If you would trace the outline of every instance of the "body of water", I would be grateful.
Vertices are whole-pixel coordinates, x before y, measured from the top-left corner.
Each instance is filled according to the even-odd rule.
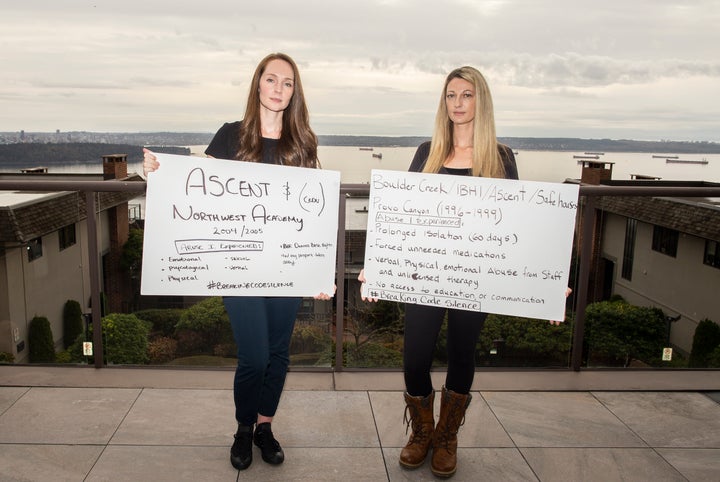
[[[630,180],[632,175],[638,175],[658,177],[665,180],[702,181],[720,182],[720,154],[697,154],[617,152],[609,152],[598,156],[597,162],[613,163],[613,180]],[[320,146],[318,150],[320,161],[324,169],[341,171],[341,183],[367,183],[372,169],[396,170],[407,171],[415,152],[416,147],[389,147],[375,148],[371,151],[349,146]],[[568,178],[580,178],[582,165],[572,156],[585,156],[585,152],[519,150],[516,155],[520,179],[549,182],[562,182]],[[102,164],[100,159],[95,163],[82,164],[50,165],[49,173],[102,173]],[[677,156],[680,160],[701,161],[706,160],[708,164],[668,163],[664,157],[653,156]],[[128,172],[142,173],[142,163],[133,163],[128,166]],[[189,146],[192,154],[202,156],[206,146]]]
[[[668,153],[624,153],[614,152],[598,155],[597,162],[612,163],[613,180],[630,180],[632,175],[640,175],[658,177],[664,180],[705,181],[720,182],[720,154],[683,155]],[[397,148],[382,148],[371,151],[360,150],[356,147],[347,147],[321,146],[318,151],[323,168],[341,171],[342,183],[367,183],[371,169],[401,170],[406,171],[412,161],[416,148],[401,147]],[[586,155],[582,152],[550,151],[518,151],[516,158],[520,179],[549,182],[562,182],[569,178],[580,178],[582,166],[573,155]],[[667,163],[665,158],[656,158],[652,155],[678,156],[680,160],[708,161],[708,164]],[[371,154],[383,154],[381,159],[375,158]]]

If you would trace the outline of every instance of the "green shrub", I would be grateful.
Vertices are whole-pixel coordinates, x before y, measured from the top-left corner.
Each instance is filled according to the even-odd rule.
[[[67,300],[64,306],[63,313],[63,344],[66,349],[73,343],[79,334],[83,333],[84,329],[82,310],[79,302],[72,300]]]
[[[135,315],[114,313],[102,318],[102,337],[104,352],[104,359],[105,363],[124,364],[145,364],[148,360],[148,335],[150,327],[149,323],[139,319]],[[81,333],[67,350],[72,361],[80,362],[85,361],[93,362],[95,357],[90,357],[89,361],[83,354],[82,346],[85,339]],[[93,329],[92,324],[89,328],[89,339],[93,341]],[[92,351],[97,352],[98,347],[94,346]]]
[[[35,316],[31,321],[29,327],[28,339],[29,345],[29,361],[32,363],[51,363],[55,361],[55,353],[53,336],[49,320],[45,317],[39,316]]]
[[[403,366],[402,353],[396,350],[384,346],[380,344],[370,342],[363,344],[358,347],[355,343],[347,342],[343,342],[343,366],[352,367],[380,368],[393,367],[398,368]],[[335,355],[336,345],[333,341],[322,353],[316,363],[317,366],[333,366],[335,363]]]
[[[4,352],[0,352],[0,363],[4,363],[9,364],[14,363],[14,356],[12,353]]]
[[[65,350],[70,358],[70,362],[81,363],[86,361],[86,358],[83,354],[83,344],[86,340],[84,334],[79,334],[70,346]],[[89,326],[90,334],[92,331],[92,326]]]
[[[709,319],[704,319],[698,323],[694,334],[692,346],[688,364],[690,368],[708,367],[709,362],[712,354],[716,348],[720,347],[720,326]]]
[[[662,353],[667,337],[667,329],[666,318],[663,312],[656,308],[652,308],[635,306],[623,301],[603,301],[588,305],[586,312],[586,333],[585,340],[587,344],[589,353],[603,364],[627,366],[634,360],[639,360],[651,366],[660,366]]]
[[[177,323],[178,323],[184,310],[180,309],[149,309],[134,312],[133,314],[139,318],[148,322],[152,325],[151,331],[159,333],[160,336],[169,337],[173,335],[175,331]]]
[[[289,350],[291,354],[308,353],[317,353],[323,351],[332,341],[332,337],[323,330],[320,326],[311,324],[296,324],[292,336]]]
[[[572,333],[571,323],[552,324],[545,320],[494,314],[490,314],[487,318],[478,345],[478,357],[481,364],[501,364],[505,366],[538,366],[563,365],[567,364],[570,350]],[[491,355],[496,340],[502,340],[502,345],[498,350],[497,354]]]
[[[56,352],[56,357],[55,362],[58,363],[62,364],[73,363],[74,361],[73,356],[68,350],[64,350],[57,353]]]
[[[102,319],[103,341],[105,352],[105,362],[119,364],[145,364],[148,360],[148,335],[150,327],[148,323],[143,321],[131,314],[113,313]]]
[[[178,341],[169,337],[160,337],[148,343],[148,351],[149,363],[155,365],[159,365],[167,363],[175,359],[177,351]]]
[[[370,342],[359,346],[351,345],[347,346],[347,360],[348,366],[372,368],[379,367],[383,368],[388,367],[402,367],[403,362],[402,353],[389,349],[380,344]]]
[[[222,343],[214,346],[213,349],[213,354],[216,356],[226,358],[237,358],[237,345],[234,343]]]
[[[178,343],[178,355],[183,356],[202,354],[213,354],[215,345],[234,344],[231,326],[221,298],[217,297],[209,297],[184,310],[176,326],[175,333]]]
[[[708,358],[708,365],[707,363],[708,368],[720,368],[720,345],[713,350],[713,351]]]

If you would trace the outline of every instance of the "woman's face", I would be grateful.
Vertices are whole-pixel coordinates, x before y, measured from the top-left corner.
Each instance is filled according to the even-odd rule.
[[[445,100],[449,118],[455,124],[465,124],[474,121],[475,112],[476,94],[473,84],[461,78],[455,77],[448,83],[445,94]]]
[[[294,75],[292,67],[289,63],[281,59],[274,59],[268,63],[262,75],[258,86],[260,102],[261,106],[273,112],[281,112],[286,109],[291,99],[294,92]]]

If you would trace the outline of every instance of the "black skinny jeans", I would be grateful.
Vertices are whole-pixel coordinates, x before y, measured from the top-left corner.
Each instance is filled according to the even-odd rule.
[[[461,394],[469,393],[475,374],[475,352],[476,344],[488,313],[412,304],[405,305],[404,360],[404,375],[407,393],[412,396],[428,396],[433,390],[430,373],[437,340],[446,312],[448,313],[447,344],[447,353],[448,363],[445,388]]]
[[[237,422],[243,425],[250,426],[256,422],[258,414],[273,418],[277,409],[285,381],[289,362],[289,346],[295,321],[302,299],[297,297],[269,297],[249,296],[247,297],[224,297],[223,301],[230,320],[235,340],[238,348],[237,355],[238,360],[234,380],[235,415]]]

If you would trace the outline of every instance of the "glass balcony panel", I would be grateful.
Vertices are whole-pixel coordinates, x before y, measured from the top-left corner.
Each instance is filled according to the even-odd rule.
[[[700,237],[685,235],[659,241],[659,231],[653,223],[636,219],[616,208],[601,209],[590,241],[576,236],[570,278],[573,293],[568,299],[566,321],[559,323],[490,314],[477,345],[476,362],[477,368],[571,368],[576,334],[577,300],[581,278],[579,256],[583,242],[591,243],[592,260],[587,281],[589,302],[583,314],[580,367],[621,369],[645,368],[662,369],[718,367],[716,319],[690,319],[687,313],[711,313],[717,308],[717,268],[706,260],[716,245]],[[59,291],[56,274],[85,263],[88,249],[87,224],[78,221],[75,244],[63,243],[57,233],[42,237],[43,254],[29,261],[26,249],[17,250],[16,256],[11,245],[4,246],[2,253],[10,267],[15,261],[34,273],[33,286],[26,284],[20,300],[50,322],[56,363],[94,364],[94,357],[85,343],[93,341],[91,311],[96,308],[104,319],[102,336],[104,364],[203,367],[234,367],[236,349],[220,298],[139,296],[139,273],[131,262],[122,269],[111,269],[123,253],[110,253],[104,234],[99,237],[101,307],[91,307],[89,281],[74,275],[62,282],[77,287],[77,295],[68,297],[81,307],[80,334],[73,340],[64,340],[66,295],[60,299],[51,294]],[[344,241],[338,295],[333,301],[302,300],[290,346],[290,367],[297,370],[370,369],[402,370],[404,305],[388,302],[369,303],[361,300],[358,276],[364,262],[367,191],[348,189],[345,198],[345,217],[340,230]],[[20,319],[8,308],[10,321],[0,325],[3,336],[12,342],[18,356],[5,349],[0,362],[28,363],[30,319]],[[438,368],[446,366],[445,331],[442,327],[433,365]],[[680,274],[695,262],[702,270],[689,291]],[[606,195],[597,199],[602,203],[623,201],[618,196]],[[84,196],[76,196],[74,210],[85,210]],[[97,218],[100,232],[109,219],[103,212]],[[130,215],[131,227],[141,227],[141,220]],[[337,361],[337,340],[341,340],[342,362]],[[671,241],[673,249],[655,249]],[[579,220],[587,216],[582,202]],[[117,297],[118,286],[127,293]]]

